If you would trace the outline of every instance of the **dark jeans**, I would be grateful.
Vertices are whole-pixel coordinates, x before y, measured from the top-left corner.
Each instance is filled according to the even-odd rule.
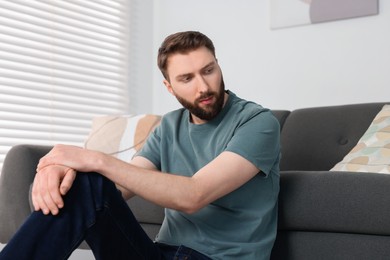
[[[100,175],[95,173],[79,173],[71,189],[64,198],[65,206],[57,216],[49,215],[44,215],[41,211],[32,213],[7,245],[0,253],[0,260],[46,259],[50,260],[59,259],[67,259],[83,240],[87,241],[96,259],[150,259],[154,260],[163,259],[211,259],[194,250],[183,246],[171,246],[155,243],[149,238],[138,223],[130,209],[113,183]]]

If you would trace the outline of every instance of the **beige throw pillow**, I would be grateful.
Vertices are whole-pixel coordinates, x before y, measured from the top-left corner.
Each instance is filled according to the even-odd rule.
[[[103,116],[94,118],[92,124],[92,128],[84,146],[88,149],[100,151],[118,158],[119,159],[129,162],[133,157],[142,147],[149,135],[160,122],[162,116],[154,115],[139,115],[135,116],[129,115],[123,115],[119,116]]]
[[[344,158],[341,162],[337,163],[330,171],[341,171],[364,172],[390,173],[390,105],[385,105],[379,113],[378,113],[369,127],[357,144]]]

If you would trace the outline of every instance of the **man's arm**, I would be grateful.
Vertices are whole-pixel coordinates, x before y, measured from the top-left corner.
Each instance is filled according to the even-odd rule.
[[[140,196],[161,206],[191,213],[195,212],[202,208],[213,201],[231,192],[239,187],[256,175],[260,171],[254,165],[242,157],[232,152],[224,152],[196,173],[191,177],[181,176],[143,169],[122,162],[112,163],[111,158],[107,158],[103,159],[99,172],[115,182],[120,184],[127,189]],[[106,163],[105,159],[110,159]]]
[[[34,180],[32,188],[32,201],[35,211],[41,210],[45,215],[50,213],[54,215],[58,214],[59,210],[64,206],[63,197],[71,188],[77,172],[73,169],[67,166],[56,164],[52,164],[45,167],[38,167]],[[141,168],[155,169],[155,166],[149,161],[141,157],[137,157],[131,162]],[[134,193],[117,184],[117,188],[121,191],[122,195],[126,200],[134,196]]]
[[[201,169],[191,177],[187,177],[164,173],[149,169],[152,164],[147,159],[140,157],[135,157],[134,162],[142,163],[149,167],[141,167],[127,163],[102,153],[71,146],[58,145],[49,154],[42,158],[37,169],[54,164],[62,164],[78,171],[87,172],[93,171],[100,173],[119,185],[129,191],[126,195],[130,195],[135,194],[161,206],[191,213],[195,212],[215,200],[233,191],[254,177],[260,170],[247,160],[239,155],[231,152],[223,152],[211,162]]]
[[[130,161],[131,164],[141,168],[152,170],[157,170],[153,163],[150,162],[150,161],[143,157],[138,156],[134,158],[133,158],[131,162]],[[129,190],[117,183],[116,182],[116,187],[121,191],[122,195],[122,197],[126,200],[130,199],[131,197],[135,196],[135,194]]]

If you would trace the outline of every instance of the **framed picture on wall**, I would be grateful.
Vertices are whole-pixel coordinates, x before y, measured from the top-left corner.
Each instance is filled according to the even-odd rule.
[[[378,4],[378,0],[270,0],[270,17],[271,29],[275,29],[287,27],[325,22],[353,18],[378,14],[379,10]]]

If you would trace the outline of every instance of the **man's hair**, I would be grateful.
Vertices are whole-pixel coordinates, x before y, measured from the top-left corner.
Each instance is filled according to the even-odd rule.
[[[184,32],[179,32],[168,36],[163,42],[161,46],[158,51],[158,58],[157,60],[158,66],[163,75],[166,80],[170,80],[167,73],[168,62],[168,58],[172,55],[176,53],[186,54],[191,51],[195,50],[201,47],[205,47],[210,50],[215,58],[215,49],[212,41],[205,35],[199,32],[195,31],[186,31]]]

